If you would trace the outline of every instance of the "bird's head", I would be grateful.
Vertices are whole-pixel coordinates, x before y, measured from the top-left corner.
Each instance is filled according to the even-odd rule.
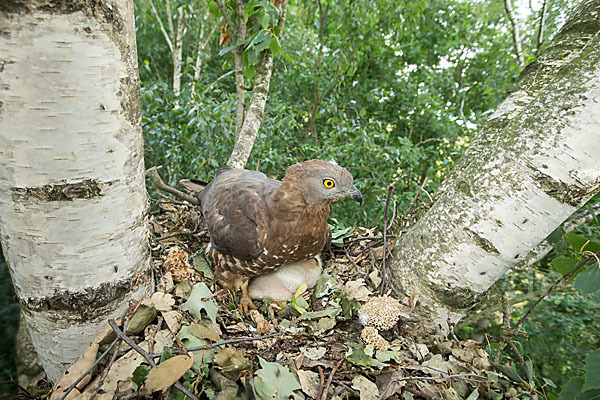
[[[310,204],[315,204],[325,202],[330,203],[345,198],[350,198],[362,204],[362,196],[359,190],[354,186],[352,177],[346,169],[334,163],[318,160],[311,160],[292,165],[288,168],[284,181],[293,181],[302,192],[306,201]]]

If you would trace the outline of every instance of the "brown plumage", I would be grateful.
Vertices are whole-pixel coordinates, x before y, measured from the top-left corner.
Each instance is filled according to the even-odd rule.
[[[351,198],[362,203],[361,194],[353,184],[353,180],[347,170],[335,164],[318,160],[309,160],[289,167],[282,181],[274,180],[257,171],[221,168],[212,182],[201,192],[198,187],[192,188],[191,181],[182,181],[185,187],[196,194],[201,203],[202,213],[206,221],[210,237],[210,243],[205,250],[206,255],[216,268],[215,276],[222,285],[229,288],[242,288],[245,297],[248,278],[277,270],[287,263],[303,261],[313,258],[320,252],[328,241],[330,234],[327,222],[331,203],[343,198]]]

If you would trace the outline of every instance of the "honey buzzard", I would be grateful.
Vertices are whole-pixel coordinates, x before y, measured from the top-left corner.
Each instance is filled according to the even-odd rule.
[[[181,180],[182,185],[196,195],[201,204],[201,209],[208,228],[210,243],[206,246],[205,254],[215,267],[215,279],[226,288],[242,289],[241,307],[244,312],[248,312],[248,306],[253,306],[247,294],[248,279],[274,271],[287,264],[309,260],[319,254],[331,237],[328,224],[331,203],[344,198],[351,198],[362,204],[362,194],[353,184],[353,179],[346,169],[336,164],[319,160],[310,160],[289,166],[282,181],[271,179],[261,172],[223,167],[218,170],[213,181],[204,188],[190,180]]]

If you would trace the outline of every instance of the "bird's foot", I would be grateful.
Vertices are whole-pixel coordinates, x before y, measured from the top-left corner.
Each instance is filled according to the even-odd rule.
[[[247,280],[242,284],[241,288],[241,292],[242,292],[240,300],[240,308],[241,312],[245,315],[249,315],[249,311],[252,309],[253,310],[257,310],[256,306],[252,301],[248,294],[248,280]]]

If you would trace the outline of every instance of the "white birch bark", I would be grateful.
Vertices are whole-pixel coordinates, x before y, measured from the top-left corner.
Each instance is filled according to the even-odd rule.
[[[600,1],[585,0],[540,57],[526,68],[519,80],[518,89],[505,100],[491,117],[439,191],[438,198],[430,210],[397,241],[390,269],[392,286],[400,293],[410,294],[418,290],[421,300],[418,310],[425,324],[445,329],[450,309],[452,322],[460,319],[489,287],[512,266],[521,260],[539,243],[600,188],[600,36]]]
[[[128,0],[96,2],[32,0],[27,2],[8,2],[0,5],[0,238],[20,305],[37,352],[49,378],[53,380],[60,376],[64,368],[75,360],[109,318],[124,315],[130,299],[140,297],[145,281],[138,276],[150,269],[149,261],[147,221],[137,63],[132,1]]]
[[[242,50],[240,46],[234,54],[235,59],[237,97],[236,128],[236,137],[233,150],[228,160],[227,165],[234,168],[244,168],[248,160],[264,115],[264,110],[268,94],[273,68],[273,54],[269,48],[263,51],[261,60],[256,68],[256,73],[250,102],[244,114],[244,94],[242,64]],[[281,7],[281,14],[278,24],[280,35],[283,30],[286,18],[288,0],[283,0]],[[243,17],[237,19],[243,21]]]
[[[180,6],[177,10],[178,14],[177,25],[177,34],[175,39],[174,37],[175,45],[175,50],[173,54],[173,89],[176,96],[180,95],[181,89],[181,79],[183,59],[183,42],[185,23],[185,15],[184,7]]]

